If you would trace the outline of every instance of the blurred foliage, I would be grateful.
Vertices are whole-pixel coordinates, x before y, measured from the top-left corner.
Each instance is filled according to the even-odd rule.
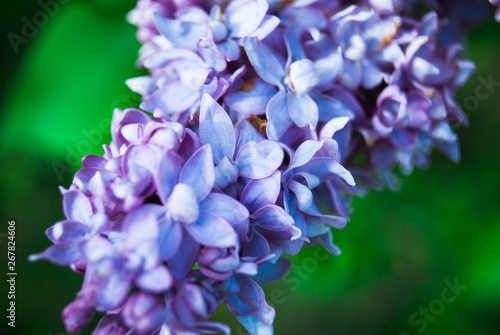
[[[352,219],[345,229],[334,232],[335,240],[344,252],[341,256],[324,258],[321,251],[311,247],[294,258],[295,266],[287,279],[266,287],[268,298],[277,310],[275,334],[419,334],[498,334],[500,330],[500,264],[499,260],[500,216],[499,196],[500,136],[500,93],[493,92],[488,99],[480,101],[477,110],[468,111],[471,127],[458,129],[462,145],[462,163],[454,165],[436,152],[431,168],[404,179],[401,192],[371,192],[367,197],[355,199]],[[82,282],[82,276],[46,262],[29,263],[25,260],[29,254],[41,251],[51,244],[42,232],[56,221],[63,219],[61,200],[57,185],[69,186],[74,171],[80,167],[79,158],[89,153],[102,154],[100,143],[109,143],[109,123],[113,107],[138,106],[138,97],[126,88],[123,80],[144,73],[133,67],[139,46],[134,36],[135,28],[125,22],[125,13],[134,6],[134,1],[74,0],[60,6],[59,10],[16,54],[6,38],[2,44],[0,142],[0,209],[4,234],[8,220],[16,220],[17,244],[16,329],[7,328],[5,317],[0,326],[0,334],[64,334],[60,315],[63,307],[73,299]],[[500,24],[489,22],[471,32],[465,44],[466,56],[477,63],[477,71],[465,87],[459,90],[457,100],[462,103],[474,95],[482,77],[500,83]],[[9,2],[2,24],[2,33],[21,33],[24,16],[29,20],[42,9],[36,1]],[[453,283],[455,279],[467,288],[452,302],[444,304],[444,310],[428,320],[425,331],[421,323],[410,323],[409,318],[421,309],[439,305],[446,280]],[[236,334],[244,334],[230,315],[222,309],[214,318],[229,323]],[[6,264],[5,240],[1,240],[1,264]],[[2,311],[7,308],[8,299],[2,299]],[[90,334],[96,320],[83,334]],[[2,293],[8,289],[2,280]],[[421,315],[412,320],[425,320]]]

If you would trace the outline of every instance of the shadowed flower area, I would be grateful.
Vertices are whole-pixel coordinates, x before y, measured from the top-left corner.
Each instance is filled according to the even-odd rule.
[[[490,151],[499,145],[496,89],[500,86],[496,52],[500,51],[498,1],[302,1],[246,0],[214,1],[182,0],[142,0],[123,3],[75,0],[71,3],[50,2],[34,4],[30,15],[11,5],[23,20],[13,21],[12,30],[25,40],[4,90],[2,133],[2,211],[16,221],[17,254],[16,329],[8,327],[6,333],[78,333],[138,335],[153,334],[357,334],[470,333],[493,334],[500,300],[495,252],[500,214],[496,205],[498,156]],[[28,261],[46,260],[63,267]],[[62,210],[54,204],[62,197]],[[43,25],[35,18],[47,16]]]

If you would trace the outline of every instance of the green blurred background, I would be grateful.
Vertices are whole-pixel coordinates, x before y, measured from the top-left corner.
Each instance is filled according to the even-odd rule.
[[[500,83],[500,24],[489,21],[473,30],[465,44],[465,56],[477,63],[477,70],[467,85],[459,90],[457,100],[460,104],[477,101],[479,105],[468,108],[471,126],[457,130],[462,144],[462,162],[456,166],[435,152],[431,168],[405,179],[400,193],[375,192],[353,202],[355,210],[347,227],[335,232],[335,240],[344,252],[340,257],[324,259],[322,252],[313,248],[305,250],[294,259],[296,266],[286,280],[266,287],[268,298],[277,310],[275,334],[500,334],[500,209],[498,189],[500,185],[500,86],[486,99],[473,100],[483,77]],[[124,86],[125,79],[144,74],[133,66],[139,49],[134,27],[125,22],[125,15],[135,4],[130,0],[61,0],[45,21],[39,13],[44,11],[37,1],[1,2],[2,30],[0,73],[0,206],[1,220],[0,241],[2,314],[0,334],[65,334],[60,315],[63,307],[73,299],[82,282],[82,276],[47,262],[27,263],[27,255],[41,251],[50,245],[44,230],[63,217],[58,184],[68,188],[82,155],[103,153],[100,144],[111,140],[108,129],[113,107],[138,106],[139,98]],[[7,327],[6,236],[8,220],[16,220],[17,273],[16,294],[16,329]],[[222,308],[214,318],[230,324],[234,334],[245,334]],[[461,286],[455,293],[445,288],[455,282]],[[30,31],[23,19],[39,23]],[[95,319],[89,329],[81,334],[90,334],[96,323]]]

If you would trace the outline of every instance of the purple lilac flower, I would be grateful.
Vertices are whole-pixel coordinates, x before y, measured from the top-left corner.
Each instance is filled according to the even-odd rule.
[[[390,14],[388,15],[396,14],[402,11],[404,6],[405,1],[399,0],[365,0],[364,3],[372,8],[381,14]]]
[[[230,293],[226,296],[225,302],[228,309],[247,330],[253,334],[273,334],[272,324],[275,314],[275,310],[270,306],[266,302],[263,290],[256,282],[249,278],[244,276],[235,276],[233,285],[237,287],[236,291],[230,289]]]
[[[258,262],[262,262],[272,258],[276,259],[281,255],[282,251],[279,245],[280,241],[291,241],[300,237],[301,233],[300,229],[295,227],[293,218],[280,206],[276,205],[281,189],[281,173],[277,172],[266,178],[249,182],[243,190],[241,197],[241,202],[247,206],[251,213],[249,220],[239,225],[238,230],[242,248],[241,257],[246,260]]]
[[[139,292],[140,293],[135,293],[130,296],[124,306],[122,313],[124,322],[129,328],[133,328],[138,334],[151,334],[156,328],[160,327],[163,320],[164,311],[163,304],[161,297],[145,293]]]
[[[343,52],[344,62],[339,80],[347,88],[351,90],[358,88],[361,84],[365,89],[372,89],[379,85],[388,73],[383,69],[392,67],[403,60],[403,52],[394,39],[401,25],[401,19],[397,16],[382,17],[367,9],[353,5],[338,13],[330,19],[330,31],[335,41],[341,48]]]
[[[409,18],[419,20],[423,12],[434,11],[439,15],[441,23],[440,32],[440,41],[446,44],[462,41],[466,32],[476,25],[487,20],[491,17],[491,8],[486,1],[480,0],[415,0],[411,1],[397,0],[364,0],[363,3],[369,6],[382,15],[393,14],[404,15],[404,18]],[[493,5],[498,6],[498,2],[494,0],[490,0]],[[498,14],[494,17],[498,20]]]
[[[288,214],[292,216],[295,222],[295,226],[301,230],[301,238],[282,242],[281,245],[288,253],[295,254],[300,250],[304,241],[309,243],[309,238],[331,233],[328,227],[343,228],[347,222],[347,211],[338,190],[344,189],[347,193],[350,188],[343,186],[344,182],[351,186],[356,185],[350,172],[338,163],[336,150],[328,145],[329,141],[319,141],[309,140],[302,143],[294,153],[290,152],[291,159],[290,164],[282,176],[283,194],[284,207]],[[344,119],[338,120],[331,120],[337,123],[336,128],[340,128],[348,121]],[[324,207],[328,208],[328,214],[323,213]],[[335,250],[335,246],[330,246],[327,250]]]
[[[215,171],[215,188],[219,189],[223,189],[234,183],[241,177],[249,180],[266,178],[275,172],[281,164],[284,156],[283,151],[277,143],[267,140],[246,142],[241,133],[237,143],[234,127],[227,113],[209,95],[205,95],[201,102],[200,119],[199,130],[202,143],[210,145],[213,151],[214,163],[216,164]]]
[[[451,129],[451,124],[460,123],[466,124],[467,120],[453,97],[454,90],[466,81],[474,69],[474,65],[468,61],[455,58],[460,47],[456,44],[445,47],[437,42],[437,16],[431,12],[423,18],[422,25],[414,26],[419,35],[405,47],[405,61],[399,65],[388,80],[388,84],[378,96],[376,107],[371,107],[373,111],[370,122],[359,126],[359,130],[368,145],[372,147],[370,151],[370,160],[374,166],[385,168],[398,164],[404,173],[409,174],[414,166],[425,167],[429,164],[429,152],[434,145],[454,161],[459,160],[459,151],[457,137]]]
[[[216,5],[210,9],[209,22],[212,32],[214,41],[217,45],[220,51],[228,61],[237,60],[240,56],[239,46],[243,37],[251,36],[262,40],[277,27],[280,21],[276,16],[267,15],[267,11],[269,6],[266,0],[255,0],[251,1],[245,0],[236,0],[228,3],[223,11],[220,6]]]
[[[293,123],[301,128],[306,127],[313,129],[316,127],[318,120],[318,109],[313,99],[308,95],[308,91],[317,84],[318,80],[314,70],[314,64],[309,59],[304,59],[291,63],[291,57],[290,56],[285,66],[276,54],[256,39],[249,37],[244,40],[244,47],[249,59],[258,75],[264,82],[259,82],[261,93],[268,95],[272,95],[269,93],[276,90],[273,86],[278,87],[278,92],[272,96],[266,106],[267,132],[267,136],[273,140],[279,140]]]
[[[99,335],[123,335],[130,331],[129,329],[123,322],[120,315],[118,314],[109,313],[101,318],[95,330],[94,329],[94,334]]]
[[[204,1],[196,0],[139,0],[136,6],[128,15],[128,21],[138,27],[137,38],[141,43],[149,43],[154,36],[158,35],[158,31],[154,23],[153,14],[158,13],[164,17],[172,18],[177,10],[183,9],[192,6],[201,6]]]
[[[213,6],[208,14],[201,8],[193,6],[175,12],[175,18],[165,18],[160,11],[155,14],[156,26],[161,35],[147,43],[148,48],[144,50],[140,63],[151,71],[152,76],[133,79],[128,81],[128,85],[135,91],[145,96],[141,108],[159,115],[175,114],[175,119],[183,123],[187,122],[199,107],[201,98],[205,92],[217,99],[228,90],[237,76],[244,71],[244,67],[233,73],[226,72],[227,62],[240,58],[239,45],[243,36],[253,36],[262,40],[279,24],[278,18],[266,14],[269,5],[265,0],[231,1],[223,10],[217,5]]]
[[[499,22],[500,22],[500,9],[498,8],[497,8],[495,14],[495,20]],[[490,0],[491,4],[497,7],[498,7],[500,6],[500,1],[496,0]]]
[[[45,231],[54,245],[29,259],[45,259],[84,274],[82,289],[62,313],[67,331],[76,333],[86,327],[96,312],[104,313],[94,333],[99,335],[231,333],[226,325],[209,320],[222,303],[251,334],[272,334],[275,310],[267,304],[261,286],[282,278],[292,266],[282,255],[294,255],[307,245],[319,244],[335,256],[342,252],[333,242],[332,228],[342,229],[350,219],[352,197],[378,186],[394,187],[393,167],[397,165],[408,175],[414,167],[427,167],[432,148],[437,148],[454,161],[459,159],[458,139],[451,127],[468,121],[454,98],[454,91],[466,82],[475,66],[458,56],[462,46],[457,43],[467,24],[478,21],[484,8],[461,2],[451,6],[448,1],[363,0],[359,4],[326,0],[269,1],[261,0],[204,1],[194,0],[140,0],[128,19],[138,27],[137,37],[142,44],[138,65],[147,68],[149,75],[127,80],[127,86],[144,97],[139,108],[113,111],[110,145],[104,145],[104,156],[87,155],[68,190],[61,188],[65,218]],[[441,28],[440,18],[458,22]],[[418,8],[433,10],[421,17]]]

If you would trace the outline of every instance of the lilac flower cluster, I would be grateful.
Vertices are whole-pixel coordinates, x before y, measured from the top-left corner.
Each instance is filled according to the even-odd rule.
[[[495,20],[499,22],[500,22],[500,8],[497,8],[495,14]],[[500,1],[498,0],[490,0],[491,4],[497,7],[500,7]]]
[[[282,255],[296,255],[305,244],[320,244],[335,256],[341,252],[333,243],[332,228],[343,228],[349,220],[351,195],[379,186],[394,186],[393,169],[397,164],[406,175],[415,167],[427,167],[431,150],[435,147],[453,160],[459,160],[458,138],[451,128],[468,120],[454,99],[454,91],[468,79],[475,65],[459,57],[460,45],[446,43],[440,38],[439,17],[432,10],[421,19],[410,15],[410,1],[370,0],[357,4],[328,0],[273,1],[259,0],[206,1],[192,0],[140,0],[128,19],[138,26],[138,39],[143,43],[138,64],[149,70],[150,75],[127,80],[128,86],[143,97],[140,109],[114,110],[112,122],[112,142],[104,147],[104,156],[86,156],[69,189],[61,189],[66,219],[49,228],[46,233],[54,245],[31,259],[46,259],[84,274],[83,288],[62,313],[68,332],[78,332],[86,327],[96,311],[105,313],[93,334],[171,334],[230,333],[228,326],[208,320],[222,302],[251,334],[271,334],[275,310],[266,303],[261,285],[280,279],[292,265]]]

